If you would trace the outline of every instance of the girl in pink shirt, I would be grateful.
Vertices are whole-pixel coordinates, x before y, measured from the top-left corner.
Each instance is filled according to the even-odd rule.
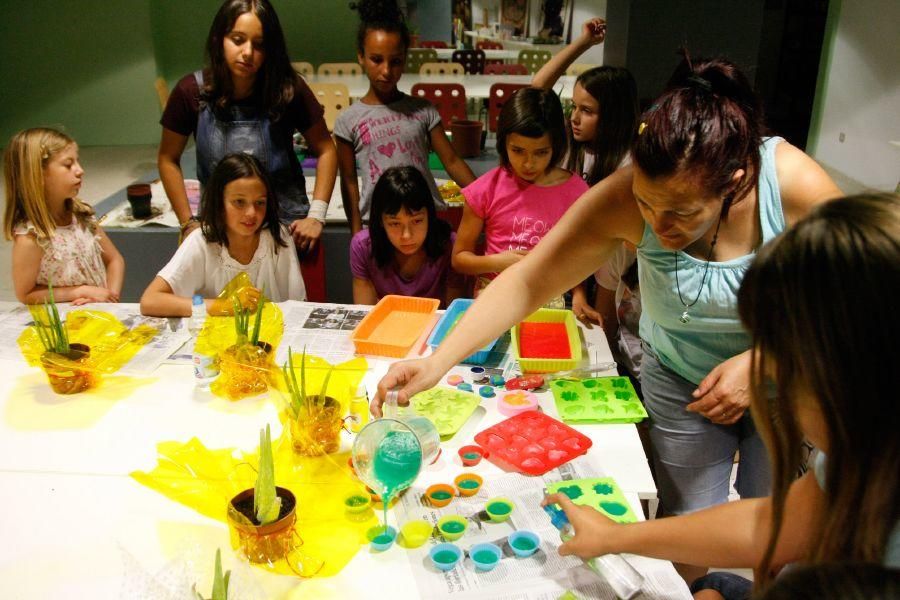
[[[500,272],[517,262],[531,250],[558,221],[566,211],[589,187],[579,176],[557,166],[566,152],[566,134],[562,109],[559,99],[552,91],[533,88],[524,88],[517,91],[502,108],[498,121],[497,144],[501,164],[461,190],[466,203],[453,250],[452,267],[460,273],[477,276],[476,295]],[[476,254],[476,244],[483,230],[485,235],[485,250],[483,255]]]

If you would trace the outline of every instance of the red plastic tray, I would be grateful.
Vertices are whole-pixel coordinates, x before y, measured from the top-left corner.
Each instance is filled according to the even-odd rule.
[[[474,440],[481,446],[489,450],[488,460],[507,470],[517,470],[529,475],[541,475],[587,452],[592,444],[590,438],[561,422],[539,411],[528,411],[505,420],[476,434]]]

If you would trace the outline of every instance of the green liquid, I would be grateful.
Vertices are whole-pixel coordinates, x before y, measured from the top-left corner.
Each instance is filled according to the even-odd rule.
[[[466,489],[473,489],[478,488],[480,484],[476,480],[467,480],[460,481],[459,487]]]
[[[385,528],[387,525],[387,510],[394,495],[411,484],[420,470],[422,461],[422,453],[420,445],[415,435],[408,431],[395,431],[387,434],[376,451],[373,462],[373,474],[381,488],[380,493],[383,502]]]
[[[351,507],[357,507],[365,505],[369,499],[358,496],[354,496],[346,500],[346,504]]]
[[[383,534],[376,537],[373,541],[377,544],[383,545],[392,542],[392,537],[388,534]]]
[[[474,460],[479,458],[481,456],[477,453],[471,452],[470,453],[466,453],[462,456],[467,459],[470,460]]]
[[[487,506],[487,512],[497,515],[505,515],[511,512],[511,507],[507,504],[499,502],[491,504]]]
[[[615,516],[619,516],[624,515],[627,511],[627,507],[617,502],[602,502],[600,505],[603,510]]]
[[[495,553],[485,550],[474,553],[472,557],[474,561],[483,564],[491,564],[498,561],[498,559]]]
[[[440,528],[445,532],[453,534],[462,532],[465,528],[465,524],[455,521],[451,521],[445,524]]]
[[[445,500],[451,498],[451,494],[445,491],[436,491],[431,494],[431,498],[438,500]]]
[[[443,550],[434,554],[433,559],[436,562],[443,564],[449,564],[454,562],[457,560],[457,556],[454,552],[447,550]]]
[[[513,547],[519,550],[527,551],[534,549],[535,545],[530,539],[524,538],[517,538],[512,544]]]

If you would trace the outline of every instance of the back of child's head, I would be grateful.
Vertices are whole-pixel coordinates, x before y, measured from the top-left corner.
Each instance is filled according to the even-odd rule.
[[[203,191],[199,217],[203,235],[207,242],[229,246],[225,216],[225,189],[228,184],[236,180],[246,178],[258,178],[266,188],[266,210],[262,227],[269,230],[277,245],[288,246],[282,238],[280,223],[278,217],[278,201],[266,170],[255,156],[245,153],[231,153],[222,158],[215,167]]]
[[[668,177],[688,172],[699,181],[709,196],[740,200],[757,184],[760,168],[760,146],[764,129],[762,107],[748,80],[736,65],[724,58],[691,60],[687,52],[683,50],[684,58],[671,77],[666,90],[643,115],[639,133],[633,147],[633,162],[651,179]],[[744,169],[745,173],[736,186],[732,179],[737,169]]]
[[[365,52],[365,39],[369,31],[380,31],[399,34],[404,52],[410,47],[410,33],[403,14],[395,0],[362,0],[350,3],[351,10],[358,10],[360,17],[360,24],[357,36],[358,53],[362,56]]]
[[[799,465],[803,434],[798,414],[802,410],[820,414],[827,436],[824,514],[810,552],[815,561],[838,560],[881,561],[890,532],[900,517],[900,488],[897,484],[897,466],[900,461],[900,438],[897,428],[900,349],[896,337],[900,324],[895,298],[900,285],[900,195],[868,194],[834,200],[820,206],[761,250],[744,277],[738,296],[739,314],[751,337],[754,350],[752,373],[753,394],[752,415],[768,448],[773,470],[773,538],[783,516],[784,499]]]
[[[788,569],[776,578],[770,587],[754,598],[758,600],[895,600],[900,598],[900,570],[888,568],[879,564],[848,562],[811,565]]]
[[[587,177],[587,183],[593,185],[616,170],[631,149],[637,131],[639,112],[636,81],[630,72],[624,68],[608,66],[601,66],[586,71],[577,78],[576,83],[581,85],[584,90],[597,101],[599,108],[599,119],[594,139],[581,145],[590,149],[594,156],[594,163]],[[572,151],[569,163],[570,170],[575,170],[576,161],[583,159],[578,152]]]
[[[501,165],[508,167],[510,163],[506,146],[507,138],[511,133],[531,138],[539,138],[546,134],[549,135],[552,149],[550,167],[557,166],[567,150],[567,144],[564,117],[559,98],[553,91],[529,87],[525,87],[516,91],[502,107],[498,120],[496,145]]]
[[[217,110],[221,110],[230,103],[234,87],[224,53],[224,41],[240,16],[250,12],[258,18],[262,26],[264,59],[256,80],[255,85],[260,95],[261,104],[274,119],[279,118],[293,98],[297,75],[291,65],[284,35],[278,16],[269,0],[225,0],[216,14],[210,27],[206,43],[206,65],[211,76],[205,79],[200,96]]]
[[[55,129],[47,128],[30,128],[22,131],[14,135],[6,147],[4,158],[4,167],[6,194],[6,203],[4,229],[6,239],[12,239],[14,228],[27,221],[33,225],[38,236],[45,238],[51,236],[56,227],[45,197],[43,169],[52,157],[76,142],[70,136]],[[85,218],[93,214],[93,210],[87,205],[73,198],[70,209],[80,218]]]
[[[386,169],[376,183],[372,195],[369,228],[373,254],[379,267],[384,268],[392,261],[395,250],[387,235],[383,221],[383,216],[394,216],[404,210],[411,214],[426,209],[428,223],[428,232],[424,244],[424,248],[428,257],[433,260],[443,255],[450,239],[451,228],[445,221],[438,219],[430,189],[423,175],[417,168],[410,166],[399,166]]]

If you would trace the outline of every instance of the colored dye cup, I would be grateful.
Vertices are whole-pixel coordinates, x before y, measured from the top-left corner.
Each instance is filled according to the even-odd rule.
[[[518,530],[509,536],[508,542],[515,555],[519,557],[526,557],[530,556],[536,552],[540,545],[540,540],[536,533],[528,530]]]
[[[434,530],[434,526],[430,523],[424,520],[413,520],[406,523],[401,527],[400,534],[400,544],[406,548],[416,548],[422,546],[431,536]]]
[[[460,448],[458,452],[464,466],[475,466],[480,462],[482,458],[487,456],[487,452],[479,446],[475,445],[467,445]]]
[[[467,497],[475,495],[480,489],[483,483],[483,478],[477,474],[471,473],[463,473],[455,478],[454,482],[460,496]]]
[[[454,544],[450,543],[442,543],[433,547],[429,552],[429,556],[434,566],[441,571],[450,571],[456,566],[462,557],[462,552],[460,548]]]
[[[397,530],[393,527],[389,525],[386,529],[382,524],[369,530],[370,544],[373,551],[381,552],[389,549],[393,544],[397,536]]]
[[[358,514],[366,511],[371,507],[372,501],[371,497],[367,494],[361,493],[354,493],[347,495],[344,499],[344,507],[347,512],[353,514]]]
[[[457,491],[451,486],[447,484],[434,484],[427,488],[425,496],[428,502],[433,506],[437,508],[441,508],[447,506],[453,499]]]
[[[484,368],[476,366],[477,367],[471,367],[469,371],[469,375],[468,380],[473,384],[479,384],[484,383],[488,381],[488,376]]]
[[[496,567],[500,560],[502,555],[502,551],[497,545],[490,543],[481,543],[471,547],[468,552],[470,558],[478,570],[485,571],[489,571]]]
[[[493,398],[496,394],[494,388],[488,385],[484,385],[479,388],[479,395],[484,398]]]
[[[463,377],[458,374],[450,374],[446,379],[447,384],[455,387],[464,381]]]
[[[500,523],[506,521],[511,515],[515,505],[509,499],[501,497],[497,497],[488,501],[485,506],[485,510],[492,522]]]
[[[447,541],[455,541],[461,538],[464,534],[467,528],[467,521],[462,517],[455,515],[449,515],[438,520],[437,526],[441,536]]]

